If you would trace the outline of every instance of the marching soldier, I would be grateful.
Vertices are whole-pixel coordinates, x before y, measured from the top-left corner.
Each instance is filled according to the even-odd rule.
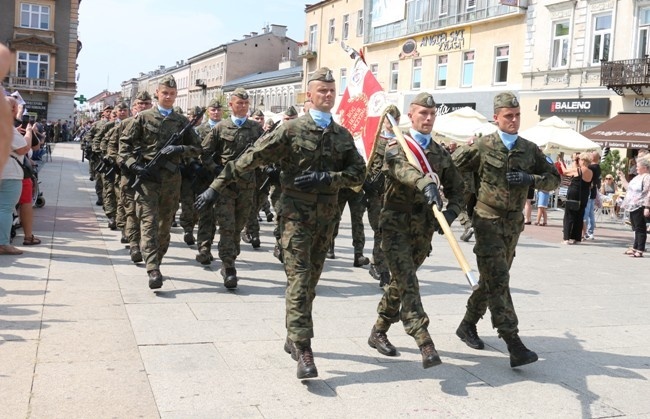
[[[214,258],[211,252],[212,245],[216,231],[216,222],[214,210],[214,206],[210,205],[198,210],[198,226],[197,230],[198,252],[196,259],[200,264],[209,265]],[[222,105],[217,98],[213,98],[208,105],[207,112],[208,120],[197,128],[198,135],[201,140],[206,137],[217,124],[221,122],[222,118]],[[196,186],[199,193],[208,187],[214,176],[206,176],[210,178]],[[213,170],[216,174],[222,170],[222,165],[215,165]],[[184,235],[186,243],[188,238]],[[205,170],[206,165],[201,165]],[[198,164],[202,164],[199,158]]]
[[[160,80],[156,90],[158,102],[157,106],[139,113],[120,139],[120,152],[125,164],[142,182],[142,190],[136,194],[137,209],[141,225],[141,250],[149,278],[149,289],[157,289],[162,287],[163,279],[160,269],[160,264],[169,247],[171,223],[179,199],[181,178],[178,168],[182,156],[196,155],[199,151],[199,140],[194,130],[187,130],[180,144],[164,146],[168,139],[188,124],[188,119],[172,110],[177,94],[177,86],[174,77],[169,74]],[[159,151],[167,163],[156,174],[145,166]]]
[[[221,174],[197,200],[197,206],[201,207],[217,199],[220,194],[227,194],[233,183],[245,177],[258,166],[275,163],[279,166],[282,193],[277,206],[281,227],[281,240],[288,283],[286,290],[286,316],[287,338],[284,349],[297,361],[297,377],[301,379],[317,377],[318,373],[314,361],[311,342],[313,335],[312,304],[316,294],[316,287],[324,264],[326,252],[333,233],[334,225],[331,221],[340,217],[337,199],[338,190],[342,187],[350,187],[362,184],[365,171],[364,161],[357,151],[351,134],[344,128],[333,121],[331,112],[336,100],[336,87],[332,72],[327,68],[321,68],[312,74],[308,83],[307,95],[313,102],[313,109],[298,119],[284,123],[276,132],[260,141],[239,159],[228,163]]]
[[[226,288],[233,289],[237,287],[238,280],[235,265],[235,261],[240,252],[240,234],[246,223],[253,204],[253,193],[255,186],[254,173],[246,173],[228,186],[217,201],[215,205],[216,220],[219,226],[219,238],[218,247],[219,257],[222,262],[221,273]],[[219,166],[223,167],[230,161],[236,159],[256,141],[262,134],[262,127],[255,121],[248,119],[249,96],[244,88],[236,88],[230,99],[229,104],[232,113],[230,118],[219,123],[203,138],[201,160],[205,168],[216,174],[220,171]],[[206,248],[201,248],[197,260],[202,263],[210,257],[205,252]]]
[[[380,218],[380,227],[382,231],[382,246],[390,271],[391,277],[389,286],[384,288],[384,294],[377,308],[378,316],[368,340],[369,345],[383,355],[396,356],[396,349],[387,338],[387,332],[391,325],[401,319],[407,333],[414,338],[421,352],[423,369],[439,365],[441,361],[428,330],[429,319],[422,305],[416,272],[432,250],[431,242],[434,231],[442,231],[431,208],[434,203],[442,210],[442,200],[437,188],[443,187],[448,203],[443,213],[449,225],[461,211],[464,188],[460,174],[447,150],[433,141],[431,134],[437,108],[432,96],[425,92],[417,95],[410,104],[408,116],[411,121],[411,127],[406,137],[410,150],[405,150],[394,140],[388,143],[385,154],[384,172],[385,176],[385,196]],[[406,152],[413,152],[420,162],[422,171],[410,164]]]
[[[376,140],[373,153],[368,164],[366,179],[363,186],[367,202],[368,214],[369,221],[374,233],[373,260],[370,266],[369,273],[372,277],[379,281],[379,286],[382,288],[390,283],[390,274],[381,245],[381,241],[382,237],[379,222],[380,214],[383,203],[385,183],[385,176],[382,170],[384,163],[385,150],[388,141],[394,139],[393,127],[389,120],[385,118],[382,131]],[[401,114],[398,108],[391,104],[387,109],[386,112],[391,114],[396,121],[399,121]]]
[[[103,185],[101,175],[96,172],[96,167],[99,163],[99,155],[94,145],[95,141],[94,140],[103,126],[108,123],[114,106],[106,105],[102,111],[101,120],[94,122],[86,136],[87,140],[90,144],[89,166],[90,178],[91,181],[95,180],[95,190],[98,198],[96,204],[99,206],[103,205]]]
[[[461,146],[452,158],[460,171],[477,173],[479,178],[476,203],[472,221],[476,243],[474,247],[480,276],[478,289],[473,292],[468,301],[465,315],[455,334],[472,349],[484,349],[484,343],[477,334],[476,325],[489,307],[493,326],[508,346],[511,368],[538,361],[537,354],[525,347],[518,335],[518,322],[511,296],[509,284],[509,271],[513,261],[519,236],[524,227],[524,216],[522,212],[529,187],[535,187],[542,190],[553,190],[558,187],[560,178],[552,161],[545,156],[535,144],[518,136],[521,115],[518,99],[513,92],[503,92],[494,97],[494,116],[498,129],[495,133],[475,139],[472,144]]]

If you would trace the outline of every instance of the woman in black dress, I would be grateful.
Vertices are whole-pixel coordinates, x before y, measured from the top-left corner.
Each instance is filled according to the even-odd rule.
[[[564,172],[564,176],[572,177],[567,192],[567,201],[579,201],[579,208],[570,208],[570,205],[565,204],[565,210],[563,224],[563,244],[576,244],[581,242],[582,238],[583,219],[585,208],[589,199],[589,195],[593,173],[588,167],[591,162],[591,154],[586,152],[579,154],[574,154],[574,163],[571,168]]]

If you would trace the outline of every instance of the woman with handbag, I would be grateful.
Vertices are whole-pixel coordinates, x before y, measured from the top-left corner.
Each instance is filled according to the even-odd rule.
[[[565,171],[564,175],[571,178],[567,193],[567,199],[565,203],[565,210],[563,224],[563,243],[570,245],[580,243],[582,239],[583,216],[588,201],[593,175],[593,171],[587,167],[591,162],[591,154],[586,152],[573,154],[573,166]]]
[[[646,219],[650,217],[650,158],[646,157],[637,159],[636,166],[637,175],[628,182],[622,178],[623,187],[627,189],[626,196],[620,207],[630,213],[630,220],[634,233],[634,244],[632,248],[627,250],[624,254],[637,258],[642,257],[645,250],[647,237],[646,223]]]
[[[10,157],[7,162],[0,175],[0,255],[19,255],[23,252],[10,244],[10,235],[13,218],[13,211],[19,200],[21,193],[24,174],[20,162],[25,154],[30,150],[30,146],[16,128],[13,128],[13,133]],[[18,106],[14,97],[7,97],[6,99],[12,109],[12,114],[15,115]]]

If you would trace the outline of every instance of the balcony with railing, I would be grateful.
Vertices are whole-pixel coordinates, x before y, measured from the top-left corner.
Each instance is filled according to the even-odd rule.
[[[55,84],[54,79],[46,79],[23,77],[19,77],[10,75],[5,78],[5,85],[10,89],[21,90],[38,91],[42,91],[49,92],[54,91]]]
[[[633,91],[636,95],[643,96],[642,87],[650,87],[650,57],[647,56],[643,58],[614,61],[601,61],[601,76],[600,85],[612,90],[620,96],[624,95],[623,89],[627,88]]]
[[[477,7],[473,9],[456,13],[451,13],[433,18],[429,18],[421,16],[416,20],[408,18],[394,23],[374,28],[370,25],[366,42],[369,44],[400,38],[420,33],[434,31],[450,27],[469,24],[486,20],[496,19],[514,15],[521,15],[525,13],[527,1],[520,0],[517,7],[509,6],[500,4],[483,7],[484,8]]]
[[[298,57],[303,59],[310,60],[316,57],[317,53],[314,49],[314,48],[307,44],[308,43],[304,43],[300,45],[299,44],[298,53]]]

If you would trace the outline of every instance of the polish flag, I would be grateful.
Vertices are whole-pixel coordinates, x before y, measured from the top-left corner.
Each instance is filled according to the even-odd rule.
[[[340,102],[337,112],[339,116],[341,125],[350,131],[354,139],[357,149],[367,162],[372,152],[375,139],[381,129],[382,118],[385,108],[390,104],[386,94],[362,58],[358,53],[348,84]]]

